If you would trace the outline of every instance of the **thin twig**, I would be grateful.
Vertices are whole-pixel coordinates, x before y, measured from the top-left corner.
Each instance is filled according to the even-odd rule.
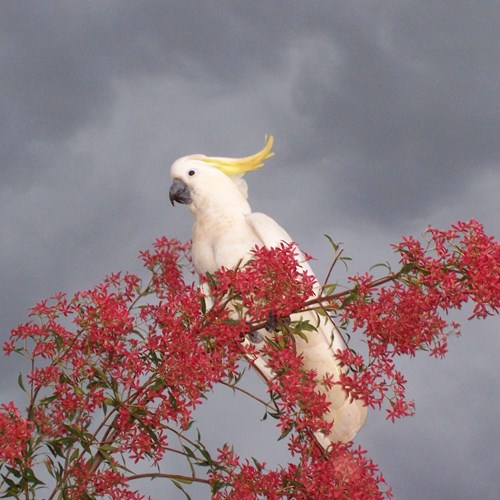
[[[127,480],[131,480],[147,478],[152,478],[150,479],[159,478],[164,478],[182,482],[196,482],[210,485],[210,480],[196,477],[180,475],[181,474],[156,473],[145,473],[141,474],[138,474],[127,477]]]
[[[272,406],[268,403],[246,390],[236,385],[230,384],[226,382],[222,381],[219,382],[219,383],[234,390],[238,391],[252,398],[257,401],[263,405],[267,408],[272,408]]]

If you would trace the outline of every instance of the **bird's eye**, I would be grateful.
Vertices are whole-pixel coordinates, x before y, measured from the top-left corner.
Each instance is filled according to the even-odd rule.
[[[191,176],[195,175],[195,170],[189,170],[188,175]]]

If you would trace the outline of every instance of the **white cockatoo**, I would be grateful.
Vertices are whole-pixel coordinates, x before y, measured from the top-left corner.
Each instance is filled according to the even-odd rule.
[[[278,223],[264,213],[253,213],[247,200],[247,183],[241,178],[246,172],[261,168],[265,160],[274,155],[271,151],[274,138],[268,137],[264,148],[254,155],[242,158],[209,157],[199,154],[182,157],[173,163],[171,169],[172,183],[169,194],[172,203],[177,202],[188,206],[194,217],[194,224],[192,236],[192,257],[195,269],[200,274],[213,273],[222,267],[230,269],[240,265],[252,257],[251,250],[257,247],[277,247],[283,242],[292,243],[291,237]],[[318,380],[329,374],[336,381],[343,370],[333,353],[347,347],[332,321],[324,318],[319,321],[316,313],[311,311],[292,315],[291,320],[308,320],[311,325],[318,325],[317,330],[304,332],[307,341],[299,336],[295,339],[297,354],[302,355],[304,368],[317,371]],[[352,440],[363,425],[367,414],[367,408],[361,400],[351,400],[339,384],[328,390],[318,383],[318,389],[324,391],[330,404],[329,411],[323,418],[333,423],[332,432],[327,436],[316,432],[316,437],[322,446],[328,447],[331,442],[347,442]],[[252,360],[261,375],[270,380],[275,376],[266,365],[265,358],[257,356]],[[296,264],[313,276],[313,271],[304,259]],[[316,280],[315,294],[320,295],[321,287]],[[256,346],[263,341],[261,336]]]

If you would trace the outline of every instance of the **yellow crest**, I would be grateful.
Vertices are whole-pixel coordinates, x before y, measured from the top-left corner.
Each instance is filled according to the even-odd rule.
[[[241,175],[249,171],[261,168],[266,160],[273,156],[275,154],[271,150],[273,143],[273,136],[265,136],[266,143],[263,149],[257,153],[248,157],[240,158],[210,157],[199,158],[229,176]]]

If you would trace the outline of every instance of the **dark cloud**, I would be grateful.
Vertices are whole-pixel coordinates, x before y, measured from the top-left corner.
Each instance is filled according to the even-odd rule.
[[[134,3],[130,2],[50,2],[4,2],[0,7],[0,30],[3,42],[0,50],[1,86],[0,105],[3,119],[0,127],[3,182],[26,182],[26,175],[34,176],[44,167],[38,159],[40,143],[60,144],[80,129],[109,119],[115,95],[113,85],[118,78],[137,78],[162,74],[176,74],[212,88],[213,93],[227,92],[240,80],[273,63],[277,45],[255,37],[254,24],[234,16],[231,5],[215,7],[205,2]]]
[[[496,83],[499,77],[497,43],[494,44],[497,6],[489,2],[478,7],[461,4],[447,10],[441,1],[430,5],[395,6],[392,12],[385,12],[374,21],[358,27],[356,15],[342,19],[347,26],[337,31],[335,23],[327,34],[331,43],[330,51],[339,55],[332,63],[326,56],[316,61],[315,65],[306,65],[294,88],[295,102],[300,114],[309,117],[314,128],[310,134],[322,138],[322,147],[315,150],[324,156],[340,155],[346,157],[336,181],[340,183],[340,202],[362,210],[369,205],[372,218],[379,222],[395,220],[416,213],[425,213],[441,200],[451,198],[479,172],[491,166],[500,157],[498,98]],[[325,74],[324,62],[331,66]],[[353,197],[364,202],[352,203]]]

